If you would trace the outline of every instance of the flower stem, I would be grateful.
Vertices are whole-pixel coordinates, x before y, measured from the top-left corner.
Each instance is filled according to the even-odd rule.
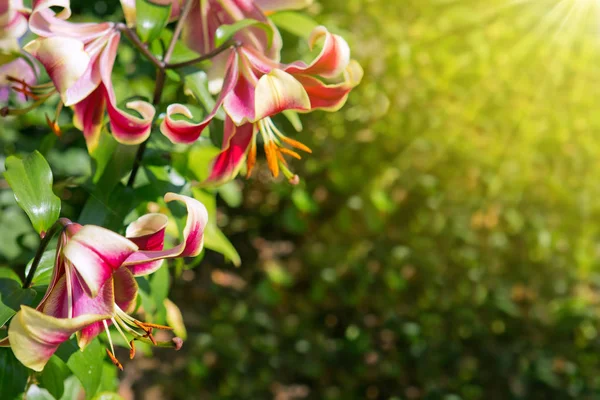
[[[174,63],[172,64],[168,63],[164,66],[168,69],[175,69],[193,65],[200,62],[208,60],[213,58],[232,47],[238,47],[241,45],[238,41],[230,40],[224,43],[210,52],[198,57],[197,58],[178,63]]]
[[[40,262],[44,252],[49,243],[55,234],[63,230],[70,221],[64,218],[61,218],[55,222],[50,229],[46,232],[41,241],[34,258],[30,269],[23,284],[23,288],[28,288],[31,286],[35,273]]]

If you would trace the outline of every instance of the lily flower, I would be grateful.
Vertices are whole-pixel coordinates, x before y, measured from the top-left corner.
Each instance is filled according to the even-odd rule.
[[[249,176],[256,158],[256,137],[260,131],[269,167],[274,177],[278,177],[280,169],[291,182],[298,179],[287,167],[283,155],[301,158],[295,149],[311,153],[310,149],[301,143],[284,135],[274,124],[270,117],[287,110],[309,112],[315,110],[336,111],[343,106],[350,92],[362,79],[362,70],[359,64],[350,60],[350,50],[345,40],[340,36],[329,33],[325,27],[319,26],[312,32],[309,42],[311,49],[319,39],[324,38],[324,45],[319,55],[309,65],[299,61],[289,64],[281,64],[266,57],[253,47],[243,45],[235,49],[230,56],[222,90],[211,113],[200,124],[184,120],[174,120],[172,116],[179,114],[191,119],[193,114],[184,105],[174,104],[168,107],[166,116],[161,125],[161,131],[174,143],[194,143],[222,105],[226,113],[225,128],[222,152],[215,160],[208,182],[220,182],[232,179],[238,172],[246,157]],[[328,84],[322,79],[333,79],[344,76],[343,82]]]
[[[67,21],[71,14],[68,0],[35,0],[30,20],[30,29],[40,37],[27,44],[24,49],[39,61],[45,68],[61,98],[63,105],[73,107],[75,116],[74,121],[76,126],[83,131],[88,148],[92,152],[97,146],[105,112],[107,109],[112,133],[116,140],[125,144],[139,144],[149,136],[155,111],[153,106],[143,101],[129,101],[126,107],[139,113],[140,117],[134,116],[119,109],[111,80],[111,75],[117,52],[120,36],[115,24],[110,22],[98,23],[74,23]],[[56,7],[63,8],[58,14],[50,8]]]
[[[24,7],[22,0],[0,0],[0,103],[7,103],[11,90],[11,85],[18,84],[14,88],[17,92],[19,101],[25,101],[28,96],[34,97],[35,95],[26,89],[35,82],[38,71],[31,60],[25,60],[26,55],[20,53],[19,39],[27,32],[30,10]]]
[[[125,237],[99,226],[89,225],[84,226],[64,220],[65,228],[60,237],[56,254],[53,276],[47,291],[40,304],[34,309],[23,305],[11,321],[8,331],[8,339],[15,355],[25,366],[40,372],[60,345],[76,332],[79,348],[84,349],[102,330],[107,332],[110,348],[106,350],[113,363],[122,370],[122,366],[115,356],[109,326],[113,325],[129,345],[131,359],[135,354],[135,341],[142,341],[162,347],[180,348],[183,342],[178,338],[165,342],[157,342],[152,334],[153,329],[172,329],[168,327],[140,321],[128,314],[135,308],[138,287],[134,277],[146,275],[158,269],[162,260],[177,257],[197,256],[203,249],[203,232],[208,219],[206,208],[198,200],[169,192],[165,197],[166,202],[177,200],[186,204],[188,214],[182,243],[168,250],[163,249],[167,217],[162,214],[148,214],[139,218],[128,227]]]

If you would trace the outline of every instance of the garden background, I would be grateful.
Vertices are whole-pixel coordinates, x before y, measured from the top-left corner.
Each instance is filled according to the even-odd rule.
[[[271,179],[264,162],[251,180],[239,178],[218,197],[218,224],[240,253],[242,265],[238,268],[210,250],[198,265],[178,266],[170,297],[182,309],[188,336],[181,352],[156,350],[153,358],[139,357],[125,364],[120,390],[123,397],[194,399],[549,399],[591,399],[600,397],[600,157],[600,68],[600,5],[594,0],[402,0],[318,0],[306,14],[344,36],[366,72],[362,84],[353,91],[340,113],[315,113],[303,118],[304,130],[299,136],[314,152],[293,166],[303,182],[298,186]],[[56,193],[63,199],[63,210],[76,219],[82,208],[85,189],[70,190],[71,181],[83,182],[92,172],[81,133],[67,128],[60,139],[43,127],[44,112],[33,112],[0,125],[0,167],[8,154],[41,149],[54,171]],[[0,179],[0,264],[21,271],[35,252],[37,236],[4,180]],[[125,45],[112,76],[120,99],[131,89],[152,96],[152,68]],[[72,1],[73,10],[101,20],[121,13],[118,1]],[[283,30],[290,52],[305,51],[306,42]]]

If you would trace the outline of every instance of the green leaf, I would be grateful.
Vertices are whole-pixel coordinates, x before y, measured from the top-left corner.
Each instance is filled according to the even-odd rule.
[[[22,394],[26,385],[29,373],[28,369],[17,360],[10,348],[0,348],[0,392],[2,399],[11,400]]]
[[[96,393],[102,380],[103,363],[105,356],[104,347],[96,338],[81,352],[75,340],[70,340],[62,344],[59,348],[56,354],[69,368],[81,383],[86,393],[86,398],[92,398]]]
[[[20,304],[30,305],[36,294],[36,291],[30,288],[26,289],[22,288],[20,281],[8,278],[0,278],[0,326],[3,326],[20,308]]]
[[[214,108],[216,102],[210,93],[208,87],[208,79],[207,74],[203,71],[199,71],[192,73],[183,76],[184,84],[184,90],[185,94],[190,95],[202,105],[208,113]],[[216,119],[225,120],[225,114],[223,109],[219,108],[216,115]]]
[[[37,151],[23,157],[15,156],[11,156],[6,159],[6,171],[4,175],[7,181],[13,190],[15,198],[20,207],[27,213],[35,229],[39,233],[46,232],[55,222],[59,217],[61,206],[60,199],[53,193],[52,188],[53,179],[52,172],[47,162],[44,158],[38,151]]]
[[[56,249],[51,249],[53,250],[48,250],[43,253],[37,268],[34,274],[32,282],[32,286],[37,286],[48,285],[50,282],[54,268],[54,263],[55,259]],[[30,260],[25,269],[25,277],[29,274],[33,260],[34,259]]]
[[[171,10],[171,4],[167,5],[161,5],[155,4],[147,0],[136,0],[136,27],[138,35],[143,42],[151,42],[160,36],[163,29],[168,23]]]
[[[166,264],[163,264],[163,266],[153,273],[150,279],[150,288],[152,297],[157,308],[162,308],[160,306],[168,296],[170,281],[169,271]]]
[[[57,399],[59,399],[63,396],[65,389],[65,385],[64,381],[72,374],[69,368],[60,358],[55,355],[53,355],[44,368],[39,378],[41,387],[45,388],[49,393]]]
[[[192,188],[193,197],[203,203],[207,209],[209,217],[209,220],[204,232],[204,246],[209,249],[218,252],[222,254],[236,266],[241,265],[241,259],[237,251],[228,239],[218,227],[216,221],[216,195],[197,188]]]
[[[227,24],[221,25],[217,30],[215,36],[215,47],[218,47],[222,45],[234,36],[235,34],[243,29],[253,26],[263,29],[267,35],[268,44],[269,48],[271,45],[274,33],[272,27],[265,23],[256,20],[250,19],[244,19],[229,25]]]
[[[290,11],[276,13],[270,16],[271,21],[278,27],[291,33],[299,37],[308,38],[313,29],[319,25],[318,23],[309,17],[302,13]]]
[[[93,400],[123,400],[123,397],[122,397],[116,393],[112,392],[102,392],[95,396]]]

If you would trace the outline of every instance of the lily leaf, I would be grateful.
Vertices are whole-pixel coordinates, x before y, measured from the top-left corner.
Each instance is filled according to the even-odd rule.
[[[52,190],[53,177],[52,172],[45,158],[37,151],[25,156],[26,157],[12,156],[8,157],[6,161],[6,171],[4,175],[6,179],[13,191],[16,200],[19,205],[27,214],[36,231],[41,234],[47,231],[55,222],[59,218],[61,207],[60,199],[56,196]]]
[[[59,399],[63,396],[65,389],[65,381],[71,374],[71,373],[67,365],[58,357],[54,354],[44,368],[40,376],[40,385],[46,389],[54,398]]]
[[[59,348],[56,354],[67,365],[71,371],[80,381],[86,393],[86,398],[89,399],[95,395],[99,388],[102,379],[103,363],[105,356],[102,344],[96,339],[91,342],[82,352],[73,339],[62,344]]]
[[[218,47],[222,45],[234,36],[235,34],[243,29],[253,26],[260,28],[266,32],[267,36],[268,46],[271,46],[274,33],[272,27],[262,22],[256,20],[250,19],[244,19],[229,25],[227,24],[222,25],[216,30],[215,39],[215,47]]]
[[[30,288],[24,289],[18,280],[2,277],[4,278],[0,278],[0,326],[3,326],[20,308],[20,304],[30,305],[36,295],[36,291]]]
[[[309,17],[302,13],[290,11],[276,13],[270,16],[271,21],[280,28],[299,37],[308,38],[313,29],[319,25],[318,23]]]
[[[27,383],[28,375],[28,369],[17,360],[10,348],[0,348],[0,375],[0,392],[2,395],[2,399],[12,400],[18,397],[24,390]]]
[[[142,41],[146,43],[151,42],[160,36],[163,29],[168,24],[171,11],[171,4],[167,5],[163,5],[155,4],[147,0],[136,0],[136,28],[138,35]]]
[[[37,268],[34,274],[32,282],[32,286],[41,286],[49,284],[53,273],[56,249],[51,249],[53,250],[48,250],[43,253]],[[25,269],[25,277],[29,274],[33,260],[33,258],[27,265]]]

